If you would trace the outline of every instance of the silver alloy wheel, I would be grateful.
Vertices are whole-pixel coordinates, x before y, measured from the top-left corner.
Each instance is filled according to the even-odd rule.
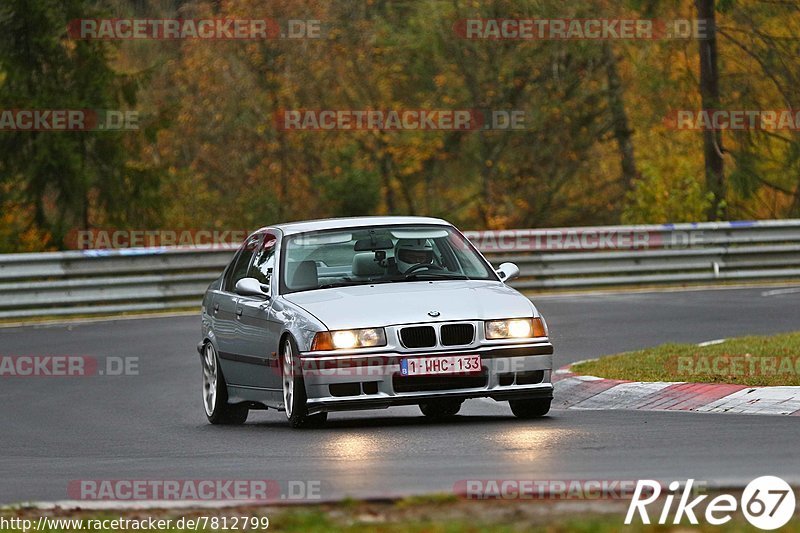
[[[217,397],[218,373],[217,362],[215,350],[211,343],[207,343],[204,350],[204,356],[202,361],[203,371],[203,392],[204,406],[207,416],[211,417],[216,407]]]
[[[283,353],[283,395],[285,410],[287,418],[291,418],[292,412],[292,405],[294,393],[294,378],[293,355],[291,343],[288,339],[285,342]]]

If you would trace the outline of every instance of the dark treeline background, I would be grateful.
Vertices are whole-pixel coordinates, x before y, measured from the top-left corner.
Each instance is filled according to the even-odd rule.
[[[0,107],[130,109],[141,113],[138,132],[0,132],[0,252],[60,249],[69,230],[95,227],[240,229],[295,219],[366,214],[406,214],[442,216],[466,229],[800,217],[800,136],[797,130],[714,132],[676,131],[664,121],[673,109],[791,109],[800,102],[800,8],[796,2],[776,0],[475,1],[149,0],[4,0],[0,5]],[[74,18],[185,18],[218,17],[320,20],[326,35],[320,39],[248,41],[79,41],[68,38],[67,23]],[[463,18],[609,18],[694,19],[716,17],[715,39],[524,41],[459,39],[452,25]],[[390,131],[282,132],[275,126],[274,113],[280,109],[488,109],[525,111],[525,131]]]

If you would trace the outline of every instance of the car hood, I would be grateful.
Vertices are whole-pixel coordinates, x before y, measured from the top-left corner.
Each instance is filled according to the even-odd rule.
[[[285,299],[301,307],[318,318],[331,330],[439,321],[476,320],[530,316],[536,312],[531,301],[503,283],[491,281],[450,280],[429,282],[424,281],[355,286],[307,291],[285,295]],[[430,317],[428,312],[439,312],[437,317]]]

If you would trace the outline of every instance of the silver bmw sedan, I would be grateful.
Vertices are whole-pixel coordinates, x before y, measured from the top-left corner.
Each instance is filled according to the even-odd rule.
[[[206,416],[212,424],[242,424],[251,410],[273,408],[284,412],[292,428],[324,425],[329,412],[417,404],[425,416],[443,418],[456,415],[465,400],[484,397],[509,402],[512,413],[521,418],[542,417],[549,411],[552,397],[553,348],[545,321],[531,301],[506,284],[520,274],[513,263],[504,263],[496,270],[455,227],[443,220],[423,217],[357,217],[290,223],[262,228],[248,237],[219,278],[209,286],[202,305],[202,339],[198,346],[203,372],[203,399]]]

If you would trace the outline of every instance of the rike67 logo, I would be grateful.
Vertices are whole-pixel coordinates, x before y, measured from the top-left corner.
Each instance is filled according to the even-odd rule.
[[[694,525],[699,525],[698,516],[704,518],[706,523],[713,525],[721,525],[730,521],[739,508],[751,525],[763,530],[774,530],[787,524],[794,514],[796,502],[794,492],[788,483],[779,477],[771,476],[762,476],[751,481],[745,488],[739,501],[731,494],[720,494],[704,504],[704,513],[700,513],[700,505],[709,495],[692,496],[693,479],[688,479],[679,495],[680,484],[677,480],[670,483],[659,514],[656,519],[658,524],[663,525],[671,521],[675,525],[680,524],[684,518]],[[662,494],[662,484],[653,480],[638,480],[624,523],[629,526],[637,513],[643,524],[651,524],[650,511],[657,511]],[[677,496],[678,502],[673,511],[673,504]]]

